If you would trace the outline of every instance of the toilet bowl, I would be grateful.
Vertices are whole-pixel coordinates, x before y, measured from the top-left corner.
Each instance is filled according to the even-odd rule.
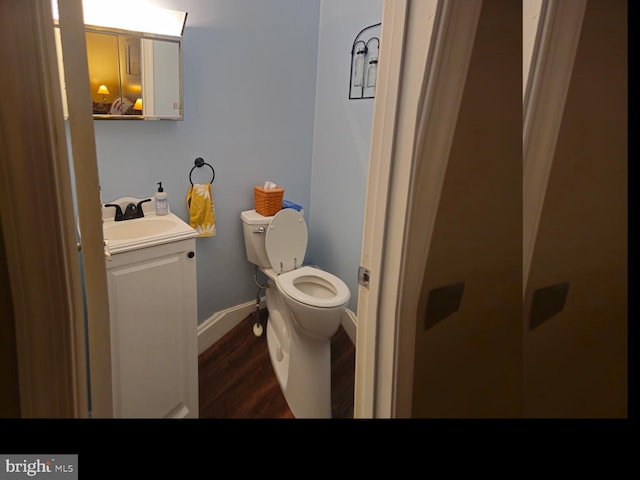
[[[265,217],[252,210],[241,212],[247,258],[267,276],[266,303],[269,316],[267,324],[267,341],[270,359],[287,403],[295,418],[331,418],[331,339],[340,326],[343,314],[350,298],[350,292],[346,284],[338,277],[321,269],[303,264],[307,244],[308,234],[302,211],[283,209],[273,216]]]

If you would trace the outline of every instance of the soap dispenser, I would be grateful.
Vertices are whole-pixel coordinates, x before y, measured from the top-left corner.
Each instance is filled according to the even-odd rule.
[[[155,195],[155,211],[156,215],[167,215],[168,211],[168,207],[167,194],[164,190],[162,186],[162,182],[158,182],[159,187]]]

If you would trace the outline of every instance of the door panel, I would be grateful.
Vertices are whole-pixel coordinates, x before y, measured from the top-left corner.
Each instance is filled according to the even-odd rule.
[[[627,128],[627,2],[620,0],[588,0],[577,53],[534,249],[524,302],[524,415],[528,417],[626,417],[627,410]],[[570,284],[563,308],[540,324],[532,317],[534,292],[546,287],[565,282]]]
[[[8,268],[3,233],[0,221],[0,317],[2,321],[0,325],[0,418],[20,418],[20,404],[18,382],[18,370],[15,329],[15,323]]]
[[[416,329],[412,417],[517,417],[521,415],[522,357],[521,309],[522,301],[522,4],[508,0],[484,0],[482,6],[474,46],[437,214],[429,256],[423,279]],[[442,310],[437,323],[429,322],[427,312]],[[428,304],[438,298],[444,309]],[[432,292],[450,292],[446,299]]]

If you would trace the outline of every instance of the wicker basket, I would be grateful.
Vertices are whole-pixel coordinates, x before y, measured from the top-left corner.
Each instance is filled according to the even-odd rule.
[[[265,189],[261,186],[254,186],[254,203],[256,212],[264,216],[270,216],[274,215],[282,209],[282,205],[284,192],[285,188],[278,187],[271,189]]]

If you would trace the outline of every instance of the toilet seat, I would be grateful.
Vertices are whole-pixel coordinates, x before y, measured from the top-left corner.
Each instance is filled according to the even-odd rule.
[[[308,266],[302,266],[306,251],[308,236],[307,228],[302,213],[293,209],[282,209],[271,219],[265,235],[265,250],[274,273],[277,286],[282,293],[297,302],[318,308],[333,308],[345,305],[350,300],[350,292],[346,284],[338,277],[320,269]]]
[[[338,277],[330,273],[314,267],[305,266],[277,276],[276,282],[280,291],[297,302],[319,308],[334,308],[346,304],[350,298],[350,292],[346,284]]]

